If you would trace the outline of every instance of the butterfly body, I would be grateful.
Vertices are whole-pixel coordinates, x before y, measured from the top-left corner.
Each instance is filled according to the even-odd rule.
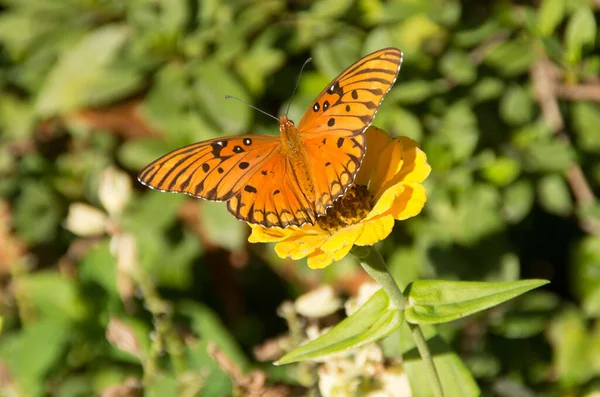
[[[260,135],[230,136],[196,143],[169,153],[150,164],[141,171],[138,178],[143,184],[158,190],[183,193],[215,201],[226,201],[228,210],[240,220],[269,227],[300,226],[307,223],[314,224],[353,183],[366,151],[364,132],[371,123],[385,95],[391,88],[396,78],[402,59],[402,52],[393,48],[387,48],[368,55],[349,67],[326,87],[308,109],[297,126],[284,115],[280,117],[280,136]]]

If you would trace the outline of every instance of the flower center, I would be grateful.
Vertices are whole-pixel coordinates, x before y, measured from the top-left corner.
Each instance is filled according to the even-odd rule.
[[[334,203],[333,207],[329,208],[325,214],[317,219],[317,224],[323,229],[327,231],[335,230],[358,223],[368,215],[372,208],[372,197],[367,187],[363,185],[354,185],[349,188],[345,194]]]

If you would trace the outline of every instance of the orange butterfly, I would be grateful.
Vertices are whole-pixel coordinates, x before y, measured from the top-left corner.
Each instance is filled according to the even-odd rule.
[[[145,167],[137,179],[146,186],[163,191],[183,193],[213,201],[227,201],[227,209],[240,220],[269,227],[300,226],[307,223],[313,225],[353,183],[366,151],[365,131],[370,125],[383,99],[396,80],[402,60],[402,52],[394,48],[386,48],[366,56],[346,69],[323,90],[305,113],[297,127],[284,115],[280,117],[280,136],[260,135],[231,136],[204,141],[184,147],[167,154]]]

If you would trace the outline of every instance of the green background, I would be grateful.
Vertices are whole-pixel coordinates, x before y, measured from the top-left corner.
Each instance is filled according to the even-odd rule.
[[[321,284],[331,284],[342,297],[353,296],[366,276],[349,257],[321,271],[308,270],[305,261],[279,260],[270,246],[245,243],[249,229],[226,212],[225,205],[150,191],[133,180],[141,167],[170,150],[203,139],[241,133],[278,133],[275,121],[223,96],[232,94],[274,115],[283,115],[303,61],[310,57],[289,113],[296,122],[315,95],[338,73],[365,54],[390,45],[404,50],[404,63],[397,81],[373,122],[394,136],[408,136],[418,141],[434,171],[425,183],[429,200],[420,216],[397,224],[392,235],[378,246],[396,276],[406,282],[424,278],[455,280],[510,281],[525,278],[548,278],[552,284],[488,311],[437,328],[470,369],[485,396],[578,396],[600,390],[600,208],[594,195],[600,188],[600,56],[597,48],[600,3],[589,0],[496,1],[340,0],[300,1],[148,0],[0,0],[0,292],[3,323],[0,338],[0,394],[23,396],[90,396],[131,378],[144,379],[148,396],[243,394],[205,349],[211,339],[240,370],[261,369],[270,383],[278,382],[300,394],[315,390],[313,380],[295,366],[276,367],[256,359],[252,348],[289,331],[276,307]],[[110,236],[80,237],[64,228],[69,205],[82,201],[103,211],[98,195],[100,174],[111,165],[128,173],[135,187],[125,210],[114,222],[137,241],[140,262],[134,278],[124,280],[109,247]],[[158,353],[148,363],[108,342],[106,333],[110,320],[118,319],[144,352]],[[385,355],[398,357],[398,345],[385,343]]]

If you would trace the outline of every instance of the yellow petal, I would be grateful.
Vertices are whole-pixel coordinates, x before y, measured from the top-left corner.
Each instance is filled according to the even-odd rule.
[[[300,258],[305,256],[309,253],[313,251],[323,243],[327,239],[327,235],[305,235],[292,238],[279,242],[275,247],[276,252],[281,258],[291,256]]]
[[[362,224],[357,224],[355,225],[349,226],[341,229],[337,231],[328,238],[320,247],[323,251],[328,252],[335,252],[349,245],[352,246],[357,237],[360,235],[362,228]]]
[[[379,160],[377,163],[376,171],[369,186],[370,192],[376,196],[380,195],[381,193],[390,183],[389,183],[402,168],[403,160],[403,149],[401,141],[396,138],[389,143],[379,155]]]
[[[361,234],[355,242],[355,244],[363,246],[368,245],[372,245],[386,238],[391,232],[394,226],[394,218],[390,215],[385,215],[363,223],[364,227]]]
[[[397,220],[403,220],[415,216],[420,213],[426,201],[426,192],[423,186],[417,183],[411,183],[409,184],[405,184],[405,190],[397,199],[390,210],[390,214]]]
[[[365,220],[369,220],[374,218],[380,215],[385,213],[390,210],[396,201],[399,196],[402,195],[405,189],[405,185],[401,183],[392,186],[388,188],[382,192],[380,197],[376,197],[376,202],[374,206],[365,219]]]
[[[248,238],[248,241],[252,243],[263,242],[276,242],[281,241],[288,238],[298,231],[291,227],[285,229],[275,228],[266,228],[259,225],[250,224],[251,230],[251,234]]]
[[[420,183],[424,181],[431,172],[431,168],[427,162],[426,154],[418,148],[415,142],[407,138],[397,138],[402,140],[404,147],[404,163],[402,168],[394,177],[391,183],[408,182],[415,182]]]
[[[327,266],[333,262],[333,255],[317,249],[314,253],[308,256],[307,262],[308,266],[314,269],[318,269],[323,268]]]
[[[355,180],[355,184],[359,184],[367,186],[369,181],[372,177],[377,167],[376,166],[380,155],[389,141],[389,137],[386,132],[374,126],[370,126],[365,133],[367,149],[360,169]]]

